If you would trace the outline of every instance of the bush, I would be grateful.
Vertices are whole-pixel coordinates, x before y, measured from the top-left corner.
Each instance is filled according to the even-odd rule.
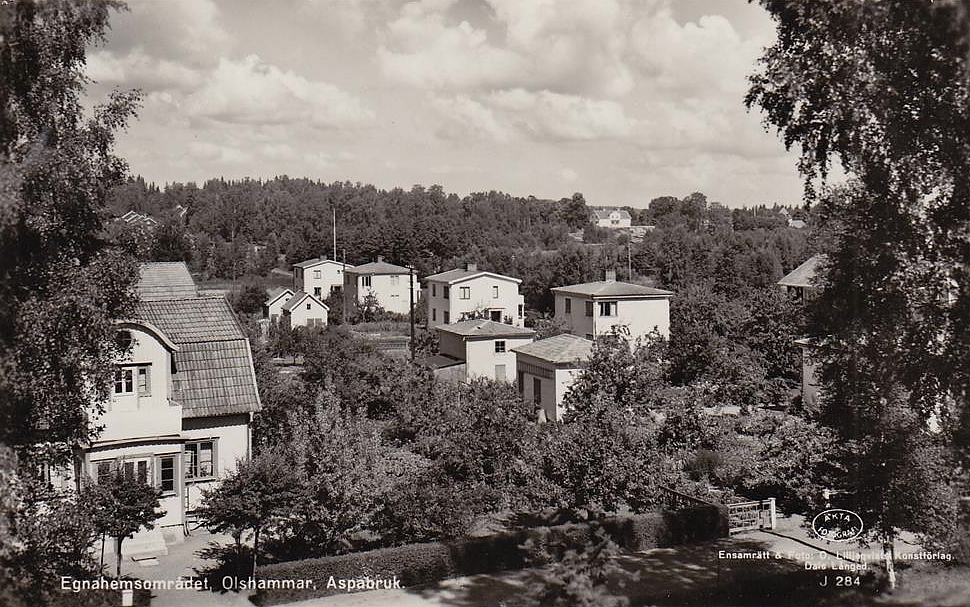
[[[632,517],[614,517],[588,523],[533,528],[451,543],[433,542],[268,565],[261,569],[263,578],[278,580],[314,579],[315,586],[307,589],[277,589],[261,591],[254,601],[261,605],[271,605],[342,593],[347,591],[326,587],[329,579],[357,579],[367,576],[386,579],[396,576],[404,587],[429,583],[452,577],[518,569],[535,564],[536,552],[545,552],[551,560],[561,558],[568,549],[581,549],[596,542],[597,529],[601,529],[618,545],[627,551],[639,551],[653,548],[674,546],[685,542],[707,540],[727,535],[727,509],[712,507],[685,508],[674,512],[654,513]],[[529,550],[523,546],[529,541]]]

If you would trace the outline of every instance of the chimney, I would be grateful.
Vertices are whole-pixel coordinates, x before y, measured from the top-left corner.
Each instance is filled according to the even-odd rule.
[[[605,271],[605,280],[611,282],[616,281],[616,273],[615,269],[608,269],[606,270]]]
[[[469,271],[473,272],[477,271],[477,263],[466,263],[466,270]]]
[[[384,260],[383,256],[378,255],[376,261],[379,263],[384,261]]]

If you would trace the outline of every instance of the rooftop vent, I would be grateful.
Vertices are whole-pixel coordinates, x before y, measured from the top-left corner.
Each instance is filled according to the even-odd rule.
[[[616,281],[616,273],[615,269],[607,269],[609,270],[605,270],[605,280],[608,281]]]
[[[466,263],[466,270],[469,271],[473,271],[471,272],[477,271],[477,264],[475,263]]]

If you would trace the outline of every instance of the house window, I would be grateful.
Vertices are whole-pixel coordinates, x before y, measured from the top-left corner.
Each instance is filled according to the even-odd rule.
[[[124,461],[122,467],[123,473],[126,479],[136,479],[146,484],[149,482],[148,471],[148,460],[143,459],[135,461]]]
[[[506,353],[506,342],[503,340],[499,340],[494,342],[494,347],[495,353]]]
[[[137,390],[139,395],[144,396],[151,396],[151,389],[150,366],[142,366],[137,368]]]
[[[94,463],[96,475],[96,480],[99,485],[109,481],[112,470],[112,463],[109,459],[104,461],[99,461]]]
[[[506,364],[499,364],[495,366],[495,379],[499,381],[506,381]]]
[[[432,283],[431,288],[432,286],[432,296],[437,296],[436,289],[436,284]]]
[[[567,315],[571,313],[571,299],[567,297],[564,300],[564,311]]]
[[[311,303],[307,303],[306,306],[306,310],[311,310]]]
[[[436,315],[436,309],[434,308],[432,308],[432,321],[436,321],[437,320]]]
[[[445,299],[449,299],[450,297],[450,287],[448,286],[444,286],[443,289],[443,298]]]
[[[323,296],[322,295],[322,288],[320,287],[314,287],[314,296],[319,297]]]
[[[470,298],[470,287],[460,287],[460,299],[465,300],[471,299]]]
[[[134,368],[119,368],[115,370],[114,391],[115,394],[133,394],[135,390],[134,387]]]
[[[185,444],[186,462],[185,473],[186,479],[198,480],[212,478],[216,477],[215,460],[215,441],[207,440],[208,441],[189,442]]]
[[[599,302],[599,316],[617,316],[617,302],[613,301],[614,302]]]
[[[521,318],[524,316],[524,305],[519,303],[518,308],[518,317]]]
[[[396,275],[393,275],[389,277],[389,281],[391,286],[399,286],[400,282],[400,276]]]
[[[586,301],[585,304],[585,314],[588,318],[593,316],[593,302],[591,301]]]
[[[123,331],[118,331],[116,334],[116,342],[119,348],[126,351],[131,347],[132,341],[132,336],[130,331],[125,330]]]
[[[445,324],[449,324],[449,312],[447,311],[443,311],[443,321]]]
[[[175,460],[175,456],[166,456],[159,458],[160,465],[159,468],[159,486],[163,493],[172,494],[176,493]]]
[[[538,378],[533,378],[533,398],[536,405],[541,404],[542,400],[542,395],[541,380]]]
[[[499,288],[496,284],[492,289],[493,289],[493,298],[497,299],[498,297],[499,299]]]
[[[314,271],[313,275],[314,279],[320,279],[321,277],[321,271],[319,270],[314,270]]]
[[[524,394],[524,373],[521,371],[517,371],[517,385],[518,391],[520,395]]]
[[[362,277],[361,278],[361,283],[363,287],[368,287],[368,288],[372,286],[371,277],[372,276],[364,276]]]
[[[592,341],[594,340],[594,335],[591,333],[587,333],[585,337],[587,340]]]

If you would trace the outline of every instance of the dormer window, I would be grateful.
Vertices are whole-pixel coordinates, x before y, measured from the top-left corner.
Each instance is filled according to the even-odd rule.
[[[119,348],[125,351],[127,351],[131,346],[133,339],[130,331],[125,330],[121,330],[116,332],[115,337],[116,343]]]

